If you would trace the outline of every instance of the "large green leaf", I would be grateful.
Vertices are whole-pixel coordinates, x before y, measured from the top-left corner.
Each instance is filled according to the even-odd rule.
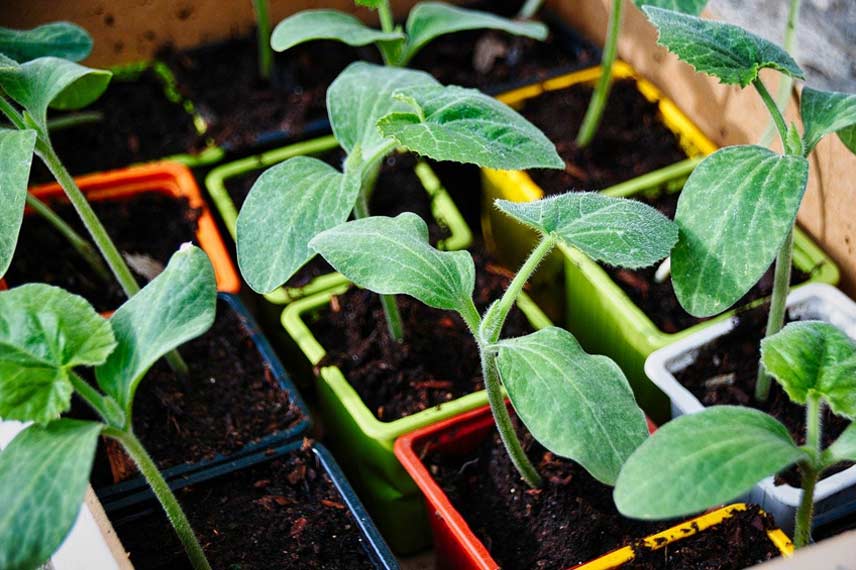
[[[802,93],[800,110],[805,130],[803,138],[806,156],[823,137],[830,133],[837,132],[843,141],[850,149],[855,150],[847,143],[856,131],[856,95],[836,92],[827,92],[805,87]]]
[[[546,235],[552,235],[570,245],[578,248],[594,259],[612,265],[631,268],[648,266],[668,255],[678,238],[677,228],[671,221],[656,210],[638,201],[609,197],[596,193],[570,192],[565,194],[530,202],[518,203],[501,200],[496,200],[496,206],[506,214]]]
[[[32,130],[13,130],[0,128],[0,276],[4,275],[10,264],[15,250],[23,216],[30,170],[36,139],[36,132]]]
[[[658,429],[626,462],[619,476],[614,493],[615,504],[624,516],[643,519],[664,519],[691,514],[732,500],[751,489],[756,483],[802,459],[808,459],[806,452],[798,448],[791,439],[786,427],[770,416],[754,409],[734,406],[717,406],[698,413],[679,417]]]
[[[122,407],[130,424],[133,400],[137,385],[148,370],[158,359],[183,343],[204,333],[214,322],[216,307],[216,286],[213,268],[206,254],[199,248],[185,243],[172,257],[165,270],[119,308],[110,319],[118,345],[105,363],[96,368],[96,378],[102,389]]]
[[[635,4],[641,8],[645,6],[652,6],[665,9],[672,11],[698,16],[707,4],[707,0],[634,0]]]
[[[320,40],[336,40],[352,46],[361,46],[379,42],[404,42],[404,35],[399,32],[386,33],[369,27],[364,24],[355,16],[335,10],[319,9],[299,12],[281,21],[275,28],[271,36],[271,46],[275,51],[282,52],[307,41]]]
[[[827,466],[830,466],[841,461],[856,461],[856,424],[850,424],[834,443],[827,448],[824,453],[824,459]]]
[[[105,90],[112,76],[109,71],[88,68],[64,59],[53,57],[42,57],[20,65],[8,65],[8,61],[0,67],[0,87],[13,99],[26,109],[41,128],[46,129],[46,115],[48,107],[59,109],[76,109],[84,107],[97,99]]]
[[[407,35],[407,42],[403,59],[401,63],[405,64],[428,43],[439,36],[467,30],[484,29],[500,30],[511,34],[533,38],[539,40],[545,40],[548,35],[548,28],[539,22],[510,20],[490,13],[456,7],[442,2],[420,2],[409,13],[406,25]]]
[[[97,365],[105,361],[116,345],[110,324],[97,313],[86,300],[56,287],[40,284],[28,284],[0,293],[0,418],[44,423],[56,418],[70,407],[70,398],[73,390],[68,371],[78,365]]]
[[[697,17],[646,5],[643,10],[659,31],[659,43],[700,72],[717,77],[723,83],[747,86],[755,79],[762,68],[773,68],[792,77],[803,79],[804,74],[792,57],[782,48],[735,25],[701,19]]]
[[[648,433],[644,414],[637,405],[628,381],[616,363],[607,357],[585,353],[571,333],[556,327],[548,327],[526,336],[499,342],[497,363],[503,383],[518,415],[535,438],[550,451],[578,462],[600,481],[606,484],[614,484],[623,463],[645,439]]]
[[[390,113],[378,122],[382,135],[393,138],[404,147],[433,159],[476,164],[480,166],[499,169],[564,168],[564,162],[559,156],[553,143],[536,127],[505,104],[474,89],[436,86],[401,87],[396,93],[396,99],[408,103],[408,110]]]
[[[437,250],[428,243],[428,227],[420,217],[412,213],[404,213],[394,218],[384,217],[371,217],[349,222],[321,233],[310,242],[310,246],[321,255],[338,271],[359,286],[381,294],[408,294],[431,307],[461,311],[471,306],[475,271],[471,255],[466,251],[445,252]]]
[[[308,246],[310,240],[322,231],[336,226],[347,220],[359,193],[361,180],[358,174],[343,174],[318,159],[306,157],[296,157],[272,167],[263,173],[255,183],[246,199],[237,220],[237,249],[239,265],[243,276],[252,289],[261,293],[266,293],[285,283],[301,267],[316,254]]]
[[[856,345],[848,335],[833,325],[818,321],[802,321],[788,324],[779,332],[762,340],[761,347],[762,361],[766,370],[776,378],[793,401],[804,405],[811,394],[821,395],[834,413],[856,420]]]
[[[92,51],[92,39],[84,29],[70,22],[56,22],[46,24],[27,30],[18,30],[0,27],[0,52],[21,64],[41,57],[52,56],[76,62],[85,59]]]
[[[47,561],[62,543],[74,524],[83,501],[102,424],[66,419],[61,419],[43,426],[31,426],[16,436],[8,446],[0,452],[0,526],[0,568],[7,570],[30,570]]]
[[[792,228],[804,194],[808,177],[808,162],[802,157],[781,155],[759,146],[736,146],[721,149],[706,158],[692,173],[680,195],[675,221],[679,228],[679,240],[672,253],[672,271],[674,288],[681,305],[691,314],[701,317],[711,316],[721,312],[737,302],[766,272]]]

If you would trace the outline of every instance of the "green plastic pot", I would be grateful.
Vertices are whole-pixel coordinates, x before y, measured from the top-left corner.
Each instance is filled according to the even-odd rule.
[[[404,554],[416,552],[430,544],[430,534],[422,495],[394,454],[394,442],[400,436],[459,414],[487,404],[487,394],[479,391],[400,419],[386,422],[377,419],[349,383],[338,367],[328,366],[320,369],[316,382],[317,399],[330,444],[393,549]],[[307,325],[307,317],[316,315],[328,308],[332,296],[344,293],[351,285],[343,284],[326,291],[305,297],[288,305],[282,315],[282,325],[313,367],[327,354]],[[535,330],[548,326],[552,323],[528,296],[522,295],[517,304]]]

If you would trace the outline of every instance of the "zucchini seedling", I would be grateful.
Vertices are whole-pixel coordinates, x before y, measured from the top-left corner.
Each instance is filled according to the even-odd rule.
[[[459,313],[478,344],[486,391],[500,436],[517,470],[530,487],[539,487],[542,480],[517,438],[502,392],[503,385],[519,418],[538,441],[555,454],[575,460],[601,482],[613,485],[624,461],[647,436],[646,420],[620,367],[607,357],[585,353],[571,333],[553,326],[519,338],[500,339],[506,317],[535,269],[560,241],[602,262],[631,269],[650,265],[668,255],[678,236],[674,223],[652,208],[636,201],[608,197],[595,193],[572,192],[528,203],[496,202],[500,210],[539,233],[542,239],[514,277],[504,294],[480,317],[473,303],[475,265],[468,251],[442,252],[429,245],[427,224],[414,214],[404,213],[395,218],[373,217],[347,222],[319,234],[308,244],[336,269],[359,286],[381,294],[407,294],[429,306]]]
[[[822,450],[822,408],[827,405],[834,413],[852,420],[856,419],[856,344],[843,332],[830,324],[817,321],[794,322],[761,342],[762,360],[767,369],[777,380],[793,402],[806,406],[805,444],[798,447],[782,423],[761,411],[737,406],[715,406],[694,414],[682,416],[662,427],[629,458],[621,472],[613,494],[617,507],[626,516],[647,519],[663,519],[694,513],[729,501],[749,491],[754,484],[795,464],[799,466],[802,482],[802,498],[796,514],[794,543],[797,548],[808,545],[811,530],[815,484],[823,472],[841,461],[856,461],[856,425],[851,424],[834,443]]]
[[[213,269],[204,251],[186,243],[171,259],[165,270],[105,321],[86,300],[57,287],[31,283],[0,293],[0,418],[32,422],[0,454],[0,502],[4,510],[0,522],[0,567],[11,570],[28,570],[47,561],[71,529],[83,500],[99,436],[109,437],[120,443],[137,465],[166,512],[196,570],[211,569],[177,501],[153,461],[133,432],[132,415],[135,391],[148,370],[162,355],[208,330],[215,319],[216,287]],[[94,422],[59,417],[70,409],[73,393],[89,405],[100,418]],[[74,370],[79,367],[92,367],[98,389]]]
[[[851,151],[856,152],[856,95],[803,88],[800,106],[803,129],[802,136],[794,124],[788,125],[759,76],[761,68],[771,68],[795,79],[804,79],[803,72],[790,55],[778,46],[737,26],[702,19],[654,7],[645,7],[644,11],[659,30],[659,43],[700,72],[716,77],[723,83],[742,87],[753,86],[760,96],[775,123],[784,150],[782,154],[757,145],[742,145],[723,148],[705,158],[689,177],[679,197],[675,219],[680,231],[680,238],[671,256],[672,281],[677,298],[686,311],[697,317],[713,316],[731,307],[756,284],[775,260],[774,281],[766,334],[771,335],[782,329],[791,274],[794,224],[806,189],[809,175],[808,157],[823,136],[835,133]],[[769,395],[770,379],[761,363],[755,389],[755,398],[763,402]]]

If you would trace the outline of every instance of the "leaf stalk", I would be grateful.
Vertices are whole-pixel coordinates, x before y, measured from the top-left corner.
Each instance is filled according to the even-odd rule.
[[[810,538],[814,506],[814,492],[821,471],[814,462],[805,461],[800,464],[802,479],[802,494],[800,504],[797,511],[795,520],[794,543],[796,548],[805,547],[810,542]],[[806,445],[810,450],[815,460],[821,457],[822,425],[820,395],[810,394],[807,399],[806,410]]]
[[[780,331],[783,327],[786,308],[786,303],[790,285],[794,238],[793,227],[788,234],[777,256],[775,263],[773,288],[765,334],[768,337]],[[763,363],[759,362],[758,375],[756,382],[755,393],[756,400],[762,402],[768,400],[772,378],[765,370]]]
[[[259,73],[260,77],[265,80],[270,80],[273,60],[272,55],[272,49],[270,45],[271,30],[268,0],[252,0],[253,7],[256,19],[257,29],[257,40]]]

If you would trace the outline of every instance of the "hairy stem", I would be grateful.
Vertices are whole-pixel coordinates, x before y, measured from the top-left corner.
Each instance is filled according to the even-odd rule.
[[[378,7],[378,13],[382,31],[389,33],[394,32],[394,21],[390,5],[388,0],[384,0]]]
[[[796,31],[799,14],[800,4],[800,0],[790,0],[783,45],[784,49],[795,59],[797,50]],[[775,99],[778,107],[783,114],[786,111],[794,81],[789,75],[782,75],[777,91]],[[759,144],[766,147],[772,142],[776,128],[774,122],[771,121],[761,139]]]
[[[83,112],[73,113],[47,120],[47,127],[49,132],[55,132],[60,130],[102,122],[104,118],[103,112],[95,111],[87,111]]]
[[[270,80],[273,59],[270,44],[271,31],[268,0],[252,0],[257,26],[257,37],[259,76],[265,80]]]
[[[211,570],[211,567],[179,503],[153,461],[133,432],[107,428],[103,434],[120,442],[139,468],[164,510],[183,546],[194,570]]]
[[[517,18],[527,20],[532,18],[539,10],[543,4],[543,0],[527,0],[521,8],[517,15]]]
[[[802,477],[802,496],[796,515],[795,522],[794,543],[796,548],[801,548],[809,544],[813,515],[815,487],[820,474],[815,464],[804,461],[800,466]],[[819,396],[811,394],[807,399],[806,412],[806,446],[813,451],[815,457],[819,457],[821,452],[822,431],[821,404]]]
[[[785,120],[781,112],[767,89],[759,77],[752,82],[761,97],[771,116],[776,126],[782,143],[782,147],[786,153],[790,152],[787,140],[787,128]]]
[[[613,0],[601,64],[601,75],[597,84],[576,140],[577,147],[586,148],[593,139],[598,129],[611,90],[613,65],[617,55],[617,46],[621,25],[623,0]]]
[[[775,264],[773,289],[770,304],[768,319],[766,327],[765,336],[770,336],[780,331],[783,327],[786,308],[786,302],[790,287],[794,234],[792,227],[777,256]],[[755,399],[762,402],[768,400],[772,379],[764,368],[763,364],[759,362],[755,391]]]
[[[25,130],[28,128],[21,115],[9,101],[0,93],[0,110],[10,121],[14,127],[20,130]]]

